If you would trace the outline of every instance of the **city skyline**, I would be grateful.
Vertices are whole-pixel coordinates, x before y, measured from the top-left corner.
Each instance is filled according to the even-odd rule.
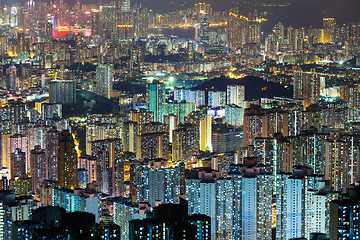
[[[0,8],[0,239],[13,240],[47,239],[132,240],[144,239],[203,240],[287,240],[291,239],[312,240],[360,239],[360,20],[352,14],[358,9],[352,0],[324,5],[324,1],[253,1],[234,5],[231,1],[209,2],[138,2],[127,0],[114,2],[64,1],[30,1]]]

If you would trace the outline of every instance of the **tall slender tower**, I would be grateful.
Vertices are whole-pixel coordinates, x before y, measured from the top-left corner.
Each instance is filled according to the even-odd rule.
[[[165,93],[165,88],[164,84],[158,82],[154,82],[154,83],[149,84],[147,93],[147,98],[149,110],[154,113],[154,121],[157,122],[161,122],[162,120],[160,114],[160,109],[165,99],[164,95]]]
[[[68,130],[64,130],[64,131],[60,133],[59,140],[59,144],[58,167],[58,186],[72,189],[76,188],[78,184],[77,167],[77,152],[76,152],[74,140],[71,134]]]

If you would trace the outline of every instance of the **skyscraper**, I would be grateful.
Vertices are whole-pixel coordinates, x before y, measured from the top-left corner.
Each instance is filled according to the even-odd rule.
[[[310,72],[306,72],[301,70],[294,73],[294,98],[301,99],[305,100],[305,106],[308,107],[309,105],[317,103],[318,100],[320,100],[320,94],[322,86],[326,87],[325,86],[325,77],[320,75],[315,72],[315,68]]]
[[[242,108],[243,106],[243,102],[245,99],[245,86],[239,85],[228,85],[227,88],[227,104],[229,105],[233,104],[237,106]]]
[[[111,64],[99,64],[96,69],[96,93],[110,99],[111,97],[113,86],[114,77],[113,70],[113,65]]]
[[[60,133],[59,138],[59,145],[58,152],[59,150],[58,159],[58,186],[61,187],[72,189],[76,188],[78,186],[77,165],[77,158],[78,158],[73,137],[69,131],[70,130],[65,130]]]
[[[71,80],[54,80],[49,83],[49,99],[50,103],[63,103],[61,104],[70,103],[75,103],[76,101],[76,82]]]
[[[121,158],[122,146],[121,139],[107,139],[105,140],[100,140],[92,142],[91,152],[92,156],[96,157],[97,161],[97,182],[99,186],[100,191],[110,195],[113,193],[113,187],[112,174],[112,169],[115,163]],[[116,181],[120,181],[123,179],[114,179],[116,183]],[[122,192],[119,189],[115,192]],[[117,177],[123,177],[122,175]]]
[[[17,147],[13,153],[11,153],[10,168],[10,178],[13,179],[16,177],[20,177],[21,175],[26,173],[26,156],[25,152],[22,152],[21,149],[18,148]]]
[[[183,124],[185,125],[180,125],[179,128],[173,131],[172,157],[172,161],[175,162],[180,160],[181,161],[189,161],[191,157],[198,154],[200,145],[199,127],[195,125],[189,124]]]
[[[51,129],[46,133],[45,138],[46,138],[45,149],[48,167],[47,169],[48,173],[47,174],[47,178],[50,180],[57,181],[58,179],[58,168],[59,164],[58,160],[59,152],[58,147],[59,149],[59,140],[60,132],[55,129]]]
[[[154,207],[158,204],[175,203],[179,203],[180,199],[181,170],[179,166],[167,166],[168,162],[164,159],[155,159],[153,160],[149,160],[147,164],[137,165],[135,172],[136,196],[136,201],[140,203],[141,202],[149,202],[152,207]]]
[[[306,229],[311,229],[308,225],[319,226],[318,222],[325,218],[322,216],[318,216],[315,220],[316,222],[311,221],[308,213],[312,213],[316,212],[316,206],[311,206],[312,194],[308,194],[310,190],[311,192],[320,190],[320,183],[323,179],[323,177],[318,175],[314,175],[310,167],[293,167],[293,174],[277,174],[276,185],[276,239],[300,238],[310,234]],[[308,209],[304,209],[308,206]]]
[[[203,10],[200,10],[200,15],[199,38],[200,42],[204,44],[208,44],[209,42],[209,17],[207,13]]]
[[[99,19],[99,34],[105,39],[112,39],[114,33],[115,35],[116,31],[116,7],[113,5],[108,5],[106,6],[100,6]]]
[[[32,182],[32,192],[37,195],[39,195],[40,189],[41,183],[42,185],[43,180],[48,179],[48,174],[47,172],[49,167],[48,164],[45,152],[38,144],[30,153],[30,170]]]
[[[147,102],[149,111],[153,112],[154,114],[154,121],[157,122],[162,122],[161,116],[160,111],[161,113],[161,107],[165,100],[165,87],[163,83],[155,82],[150,84],[149,83],[147,90]]]
[[[336,39],[336,20],[333,18],[323,18],[324,37],[323,42],[326,43],[334,43]]]

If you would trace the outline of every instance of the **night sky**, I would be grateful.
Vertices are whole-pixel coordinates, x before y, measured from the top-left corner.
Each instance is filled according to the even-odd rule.
[[[256,9],[259,11],[266,11],[271,14],[268,18],[270,24],[280,21],[286,26],[291,25],[296,27],[303,26],[307,26],[311,25],[321,27],[321,21],[323,17],[335,17],[338,23],[355,22],[360,22],[360,16],[359,12],[360,8],[360,0],[289,0],[287,1],[281,0],[200,0],[133,0],[132,3],[143,3],[155,11],[155,12],[164,13],[178,9],[182,9],[193,6],[196,2],[204,2],[212,4],[214,10],[225,10],[234,6],[238,6],[243,15]],[[291,3],[290,7],[257,7],[251,6],[255,3],[274,3],[272,2],[279,3],[289,2]],[[82,4],[99,2],[97,0],[80,0]],[[13,3],[17,0],[2,0],[3,4]],[[71,4],[75,4],[75,0],[65,0]],[[102,2],[109,2],[112,0],[102,0]]]

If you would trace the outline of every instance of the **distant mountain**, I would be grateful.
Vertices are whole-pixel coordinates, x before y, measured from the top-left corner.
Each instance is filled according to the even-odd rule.
[[[263,98],[281,97],[285,97],[290,98],[293,96],[293,87],[286,88],[282,85],[278,83],[264,81],[262,78],[248,76],[242,79],[231,79],[224,76],[222,77],[213,79],[207,81],[201,85],[200,85],[192,89],[199,90],[209,90],[226,91],[228,85],[236,84],[245,86],[245,100],[251,100]]]

